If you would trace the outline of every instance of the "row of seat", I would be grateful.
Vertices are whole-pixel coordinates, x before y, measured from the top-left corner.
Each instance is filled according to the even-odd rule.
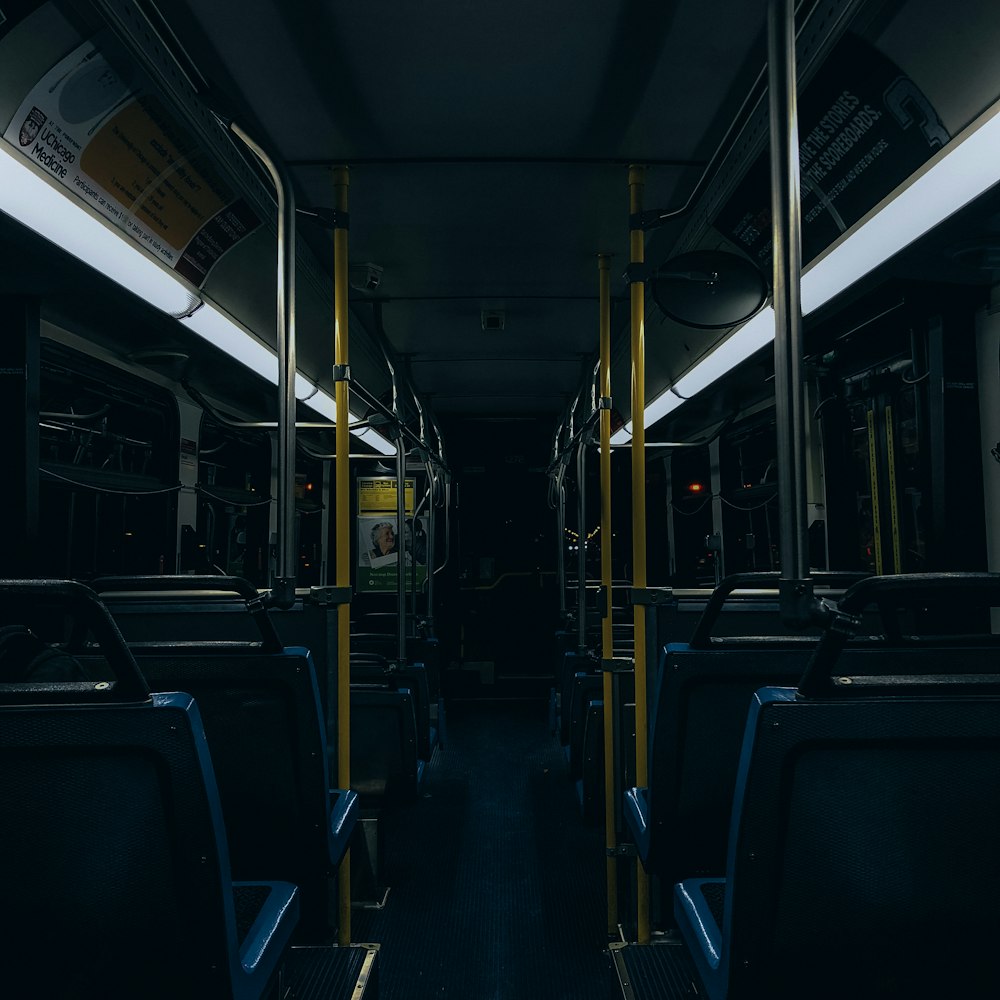
[[[383,810],[418,798],[426,766],[440,740],[444,719],[436,638],[422,637],[408,641],[407,648],[420,660],[399,663],[397,637],[380,633],[361,632],[352,626],[350,672],[350,790],[357,798],[357,825],[352,842],[352,884],[358,899],[375,903],[385,894],[380,882],[382,837],[378,835]],[[262,646],[288,649],[289,642],[310,650],[318,671],[321,703],[326,706],[328,773],[338,775],[338,680],[337,605],[325,602],[325,591],[303,593],[290,610],[248,615],[256,593],[233,596],[234,582],[223,578],[200,577],[196,585],[209,590],[208,600],[194,600],[186,578],[172,580],[160,577],[143,584],[158,589],[156,595],[144,594],[128,579],[98,581],[131,643],[151,648],[148,639],[172,635],[228,635],[239,648]],[[316,927],[320,927],[322,901],[316,896]],[[365,622],[384,623],[378,617],[366,616]],[[384,621],[395,626],[396,615]]]
[[[295,940],[305,942],[329,941],[335,923],[334,876],[347,848],[362,804],[375,808],[389,798],[414,798],[423,768],[437,742],[436,727],[431,726],[429,672],[422,666],[370,661],[356,668],[368,674],[351,686],[354,777],[351,790],[331,790],[328,775],[336,772],[336,750],[327,751],[327,722],[337,717],[334,710],[324,717],[319,680],[333,674],[327,661],[332,647],[318,641],[325,668],[317,673],[308,648],[284,646],[271,620],[246,582],[215,578],[105,579],[98,587],[112,592],[118,621],[125,623],[130,642],[126,647],[116,625],[103,629],[127,673],[138,671],[144,699],[162,711],[182,704],[191,721],[175,726],[189,735],[192,744],[210,750],[211,774],[205,777],[207,795],[229,836],[220,848],[226,855],[225,877],[238,880],[231,901],[239,931],[264,897],[258,889],[242,890],[240,880],[255,880],[264,872],[288,886],[295,912]],[[89,698],[94,690],[113,691],[121,685],[86,639],[86,630],[76,628],[68,639],[75,663],[91,679],[69,692]],[[331,638],[329,615],[309,608],[283,619],[282,626],[313,640]],[[240,638],[217,639],[218,634],[237,634],[252,619],[252,631]],[[71,864],[73,880],[88,881],[86,874]],[[115,828],[114,810],[105,810],[106,827]],[[149,634],[174,637],[170,642],[148,642]],[[185,695],[147,695],[149,688]],[[239,602],[214,592],[234,590]],[[213,591],[207,602],[191,590]],[[60,971],[50,982],[63,983],[66,973]],[[225,995],[212,985],[204,995]],[[336,684],[327,684],[328,694],[335,698]],[[116,969],[125,970],[128,963],[115,959]]]
[[[7,624],[29,625],[51,635],[67,615],[94,635],[104,656],[101,665],[88,664],[98,679],[36,680],[28,665],[17,673],[8,661],[0,691],[0,855],[6,903],[0,909],[0,946],[5,988],[10,995],[94,998],[112,996],[257,998],[272,989],[299,921],[303,892],[261,861],[249,880],[234,878],[225,819],[210,750],[222,750],[211,743],[195,700],[187,693],[153,694],[110,615],[92,592],[74,583],[0,582],[0,609]],[[265,823],[270,804],[257,800],[250,811]]]
[[[222,577],[104,578],[93,585],[103,592],[130,645],[161,644],[182,634],[186,638],[216,643],[222,635],[230,642],[264,646],[277,651],[292,646],[309,649],[317,669],[319,698],[325,712],[330,773],[337,774],[337,607],[301,597],[291,610],[251,616],[246,609],[255,606],[256,592],[237,594],[242,582]],[[439,656],[436,639],[423,637],[408,643],[414,658],[404,665],[393,659],[397,644],[391,635],[352,632],[351,675],[351,788],[359,793],[366,808],[374,808],[386,801],[404,801],[416,797],[425,766],[439,740],[441,725]],[[191,595],[194,587],[209,592],[209,597]]]
[[[580,652],[577,631],[556,632],[557,661],[554,699],[559,726],[552,725],[565,749],[571,777],[576,783],[584,821],[595,825],[602,821],[604,804],[604,760],[601,640],[600,619],[594,614],[586,629],[587,648]],[[774,584],[756,574],[730,578],[716,591],[693,590],[657,592],[652,611],[651,627],[647,627],[647,661],[655,673],[666,642],[689,642],[698,647],[719,639],[753,633],[775,635],[783,632],[776,595],[758,588]],[[629,669],[616,674],[617,731],[618,775],[623,788],[631,787],[634,770],[634,676]],[[632,606],[612,607],[614,658],[629,661],[634,657]],[[833,598],[843,593],[843,585],[858,578],[850,574],[825,574],[821,579],[824,593]],[[815,628],[808,635],[817,636]]]
[[[712,1000],[758,997],[914,997],[987,994],[1000,984],[988,947],[1000,925],[993,902],[1000,878],[992,840],[1000,814],[1000,791],[995,780],[1000,754],[1000,649],[988,635],[933,637],[919,622],[933,607],[939,620],[1000,605],[1000,577],[956,573],[931,577],[874,578],[849,589],[821,639],[693,637],[691,642],[666,646],[653,699],[648,787],[629,791],[625,814],[640,858],[675,899],[675,918]],[[882,623],[877,638],[863,611],[878,606]]]

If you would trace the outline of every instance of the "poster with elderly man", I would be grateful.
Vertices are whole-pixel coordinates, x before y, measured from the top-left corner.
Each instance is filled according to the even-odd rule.
[[[421,589],[426,578],[427,542],[427,520],[425,516],[414,517],[415,479],[405,479],[405,516],[401,535],[397,506],[396,480],[391,477],[358,477],[358,550],[357,589],[363,592],[396,592],[400,549],[404,549],[407,590]]]

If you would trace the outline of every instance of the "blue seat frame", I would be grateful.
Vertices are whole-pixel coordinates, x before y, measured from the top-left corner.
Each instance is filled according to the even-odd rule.
[[[748,718],[735,796],[725,879],[686,879],[675,888],[675,915],[683,937],[690,948],[710,1000],[729,1000],[855,997],[874,1000],[996,995],[1000,989],[1000,973],[993,957],[1000,921],[995,901],[1000,889],[1000,862],[995,843],[1000,818],[1000,695],[995,678],[982,694],[964,692],[804,701],[792,689],[764,689],[756,694]]]
[[[176,643],[171,646],[132,646],[139,668],[155,690],[185,689],[198,702],[215,768],[229,840],[234,874],[241,878],[257,878],[262,873],[292,882],[300,888],[302,917],[297,937],[307,940],[323,940],[330,932],[329,883],[348,847],[359,811],[356,792],[330,788],[327,746],[315,671],[310,652],[293,646],[276,653],[242,643],[214,643]]]
[[[0,876],[8,903],[0,909],[0,962],[9,995],[104,997],[108,996],[261,998],[271,987],[298,918],[298,888],[285,882],[232,883],[222,815],[204,731],[196,705],[188,694],[166,693],[132,704],[0,704]]]

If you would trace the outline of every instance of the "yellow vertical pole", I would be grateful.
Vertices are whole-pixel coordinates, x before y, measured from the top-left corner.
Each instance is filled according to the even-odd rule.
[[[618,925],[617,870],[615,808],[614,707],[612,673],[605,671],[603,677],[605,788],[605,824],[607,903],[607,923],[609,936],[615,935]],[[612,600],[611,454],[611,410],[603,407],[600,414],[601,532],[601,554],[602,584],[606,598],[605,615],[602,624],[602,655],[605,660],[613,659]],[[608,400],[611,395],[610,358],[611,325],[610,290],[610,253],[599,255],[600,337],[600,395]]]
[[[647,585],[646,554],[645,454],[644,285],[640,279],[630,283],[631,328],[632,506],[633,538],[633,589],[644,589]],[[644,605],[635,602],[634,607],[636,750],[636,781],[638,786],[646,786],[648,779],[648,734],[646,659],[646,621]],[[641,862],[636,860],[637,893],[637,939],[640,944],[648,944],[650,940],[649,911],[649,880]],[[629,169],[629,212],[633,219],[642,211],[645,167],[633,164]],[[630,231],[630,263],[640,264],[644,263],[644,231],[634,226]]]
[[[350,499],[348,382],[342,378],[335,383],[336,424],[335,436],[336,586],[342,588],[350,587]],[[348,366],[348,234],[347,223],[349,176],[348,167],[342,166],[334,169],[335,204],[337,220],[334,230],[334,363],[338,366]],[[338,659],[337,686],[338,708],[338,788],[349,789],[351,780],[350,751],[350,605],[342,602],[338,607]],[[338,881],[339,893],[338,944],[345,946],[351,942],[351,897],[350,874],[351,855],[348,849],[340,866]]]

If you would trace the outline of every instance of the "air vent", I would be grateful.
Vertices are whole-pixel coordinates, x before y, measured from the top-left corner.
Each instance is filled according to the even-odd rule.
[[[483,310],[481,314],[481,323],[483,332],[496,332],[503,331],[505,327],[505,313],[501,310]]]

